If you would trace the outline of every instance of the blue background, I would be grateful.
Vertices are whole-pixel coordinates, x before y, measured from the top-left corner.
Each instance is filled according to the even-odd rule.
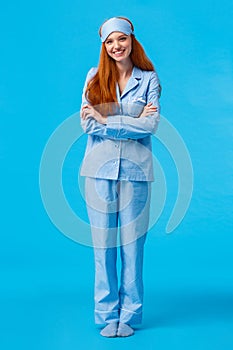
[[[20,2],[10,1],[3,3],[0,16],[1,36],[0,94],[1,134],[0,143],[1,169],[1,234],[0,261],[1,280],[0,345],[2,349],[21,349],[60,350],[100,348],[105,349],[125,349],[142,348],[162,350],[167,349],[229,350],[233,348],[232,327],[233,323],[232,234],[232,188],[231,184],[233,87],[232,27],[233,5],[231,0],[194,1],[172,0],[115,2],[99,1],[78,2],[73,0],[29,2],[24,0]],[[158,142],[156,154],[166,174],[168,193],[165,208],[157,224],[151,231],[146,245],[144,270],[145,292],[144,321],[142,326],[133,337],[125,339],[105,339],[100,337],[93,321],[93,288],[94,270],[92,249],[74,242],[57,230],[48,217],[41,200],[39,185],[39,168],[41,156],[47,140],[58,125],[79,109],[83,84],[87,71],[98,63],[100,43],[97,32],[100,25],[105,19],[117,15],[122,15],[130,18],[134,23],[136,36],[155,65],[163,87],[161,102],[163,114],[181,134],[189,150],[193,165],[195,178],[193,196],[189,210],[179,227],[169,235],[165,233],[165,227],[174,205],[177,189],[177,178],[175,166],[164,148]]]

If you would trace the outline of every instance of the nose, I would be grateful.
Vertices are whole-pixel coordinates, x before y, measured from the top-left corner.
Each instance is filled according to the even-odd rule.
[[[120,44],[118,40],[115,40],[114,43],[114,49],[116,49],[120,48]]]

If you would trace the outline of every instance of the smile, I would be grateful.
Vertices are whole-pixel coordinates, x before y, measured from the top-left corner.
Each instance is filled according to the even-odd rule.
[[[117,55],[122,55],[123,54],[125,50],[121,50],[113,52],[113,54],[119,56]]]

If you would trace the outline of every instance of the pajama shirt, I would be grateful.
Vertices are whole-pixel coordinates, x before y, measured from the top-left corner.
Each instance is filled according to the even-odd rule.
[[[151,188],[151,183],[154,179],[152,157],[151,135],[155,133],[158,125],[160,108],[159,104],[160,86],[156,71],[144,71],[134,66],[132,73],[122,94],[120,95],[119,87],[116,83],[116,91],[118,104],[114,106],[114,114],[108,115],[106,124],[100,124],[93,117],[80,121],[84,131],[88,135],[87,146],[81,169],[81,175],[86,177],[85,186],[85,193],[88,216],[90,221],[94,251],[95,265],[95,321],[98,325],[117,321],[130,324],[139,324],[142,320],[143,292],[143,281],[142,277],[143,265],[143,253],[148,229]],[[138,118],[144,107],[150,102],[157,107],[157,111],[149,116]],[[83,91],[82,106],[88,103],[85,97],[85,92],[88,81],[93,77],[98,68],[92,68],[88,73]],[[119,249],[121,261],[119,283],[117,272],[117,253]]]

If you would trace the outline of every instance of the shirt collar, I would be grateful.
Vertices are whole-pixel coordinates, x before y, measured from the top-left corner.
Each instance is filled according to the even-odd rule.
[[[118,83],[117,85],[117,89],[116,91],[117,95],[117,99],[119,103],[122,99],[128,92],[134,88],[139,84],[138,79],[139,81],[142,77],[142,70],[139,68],[135,66],[134,65],[131,76],[128,81],[124,90],[122,93],[122,95],[120,95],[120,93]]]
[[[134,65],[132,73],[132,77],[137,79],[141,79],[142,75],[142,70],[139,68],[135,66]]]

